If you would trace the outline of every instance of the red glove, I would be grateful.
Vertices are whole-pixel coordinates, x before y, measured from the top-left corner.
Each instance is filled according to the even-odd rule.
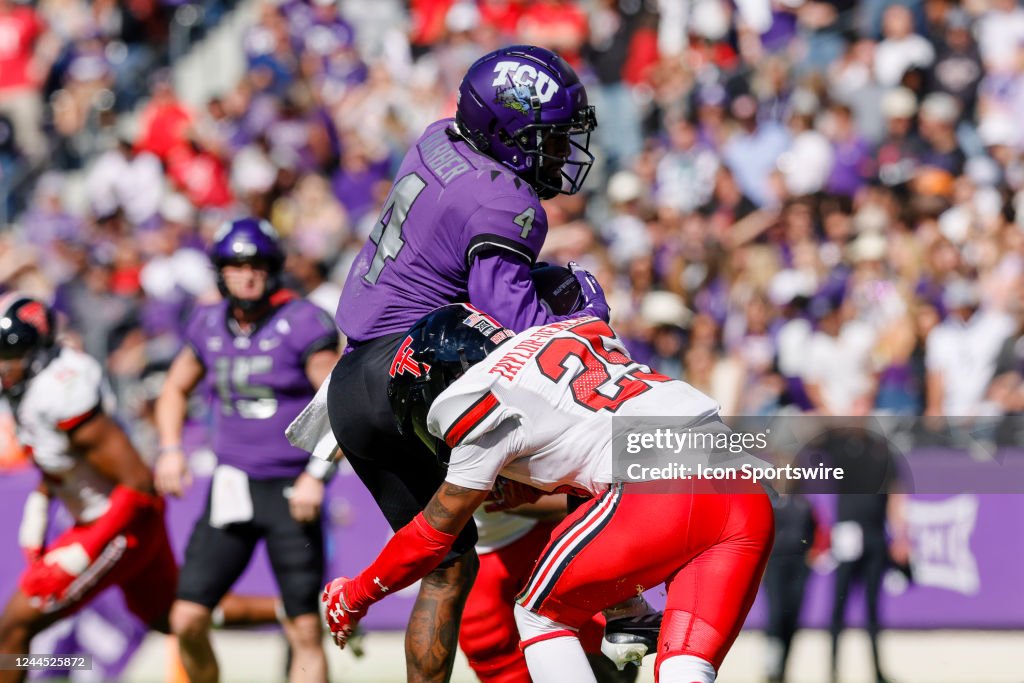
[[[82,543],[75,542],[52,549],[43,555],[41,561],[31,566],[24,576],[21,585],[22,589],[28,596],[60,599],[75,579],[87,569],[96,557],[88,554]]]
[[[493,512],[511,509],[522,505],[536,502],[545,492],[525,484],[499,476],[487,499],[489,502],[484,505],[484,511]]]
[[[326,621],[336,645],[341,649],[345,648],[349,638],[355,630],[359,620],[366,615],[366,609],[358,610],[353,610],[348,607],[349,602],[345,598],[345,588],[351,586],[352,580],[345,577],[339,577],[328,583],[322,594],[322,600],[326,605]]]

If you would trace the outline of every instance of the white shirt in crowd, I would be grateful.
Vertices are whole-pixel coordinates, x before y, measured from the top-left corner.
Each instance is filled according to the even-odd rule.
[[[1015,325],[1012,317],[1002,312],[981,310],[965,322],[949,316],[930,333],[927,340],[925,361],[928,372],[940,372],[943,387],[942,408],[944,415],[952,417],[977,415],[994,373],[997,357],[1002,344],[1014,331]]]
[[[935,56],[934,49],[929,41],[921,35],[912,34],[900,39],[885,39],[878,44],[875,50],[875,73],[876,81],[881,85],[888,87],[894,87],[899,85],[904,74],[910,69],[915,67],[924,68],[929,66],[934,62]]]
[[[99,216],[111,215],[120,206],[128,221],[137,225],[157,215],[164,193],[164,175],[161,163],[154,155],[143,152],[128,160],[119,150],[111,150],[102,155],[88,171],[86,182],[87,195],[93,211]]]
[[[177,287],[198,298],[212,293],[216,288],[216,280],[213,268],[207,256],[199,250],[188,248],[181,248],[169,256],[157,256],[148,261],[140,273],[141,286],[148,297],[156,299],[164,299],[172,296]]]
[[[871,352],[877,336],[869,324],[857,320],[852,320],[843,324],[838,335],[834,337],[821,331],[813,332],[807,347],[803,378],[805,382],[818,385],[825,410],[832,415],[847,416],[852,415],[855,402],[869,393],[873,384],[873,371],[871,365]]]
[[[976,28],[977,43],[987,68],[1003,71],[1015,70],[1016,56],[1020,47],[1024,42],[1024,9],[1016,7],[1009,11],[1002,11],[998,9],[992,9],[979,19]]]

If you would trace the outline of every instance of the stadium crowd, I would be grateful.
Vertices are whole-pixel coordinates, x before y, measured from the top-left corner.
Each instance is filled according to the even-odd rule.
[[[104,361],[138,437],[154,442],[147,418],[161,374],[181,345],[183,322],[193,305],[219,296],[205,252],[214,230],[227,218],[249,213],[270,219],[288,240],[291,283],[332,314],[349,265],[372,229],[399,160],[427,123],[453,112],[459,78],[477,57],[505,43],[524,42],[556,49],[578,70],[597,109],[597,165],[581,194],[547,201],[550,229],[542,259],[560,264],[573,259],[596,274],[610,297],[613,328],[626,338],[633,356],[716,397],[725,415],[770,414],[787,405],[823,414],[992,415],[1024,412],[1024,352],[1018,303],[1024,269],[1024,135],[1016,123],[1024,113],[1024,10],[1011,0],[889,2],[614,0],[414,0],[410,1],[261,0],[242,43],[247,66],[243,79],[196,110],[180,102],[162,65],[175,65],[166,22],[176,2],[0,1],[0,203],[16,214],[0,235],[0,285],[52,300],[85,350]],[[68,172],[83,173],[89,211],[73,214],[62,201]],[[127,137],[117,118],[139,104],[138,131]],[[198,4],[211,26],[230,4]],[[38,178],[12,195],[10,177]]]

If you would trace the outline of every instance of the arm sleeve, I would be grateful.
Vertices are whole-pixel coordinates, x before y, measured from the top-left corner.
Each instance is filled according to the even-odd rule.
[[[209,307],[201,307],[194,311],[187,323],[184,335],[184,343],[191,348],[196,359],[205,369],[206,363],[202,352],[203,346],[204,329],[206,326],[206,320],[209,313]]]
[[[364,610],[391,592],[396,592],[412,584],[426,575],[442,561],[455,542],[457,536],[443,532],[432,527],[421,512],[407,525],[395,533],[372,564],[358,575],[346,586],[345,595],[348,608],[359,611]]]
[[[468,290],[470,303],[491,315],[505,326],[517,333],[537,325],[543,325],[562,320],[580,317],[580,312],[561,316],[552,315],[541,303],[530,275],[530,266],[526,261],[508,252],[494,250],[487,252],[475,258],[469,267]]]

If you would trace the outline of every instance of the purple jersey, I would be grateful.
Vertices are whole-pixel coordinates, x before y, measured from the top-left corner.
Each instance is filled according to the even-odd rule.
[[[212,423],[212,447],[221,462],[241,469],[254,479],[296,476],[301,473],[309,457],[307,453],[290,445],[284,435],[285,429],[313,397],[315,392],[306,375],[305,368],[308,357],[318,351],[338,347],[338,335],[331,318],[313,303],[296,298],[278,307],[248,336],[234,332],[228,321],[228,304],[224,302],[197,310],[188,324],[186,339],[206,371],[205,382],[214,400]]]
[[[379,220],[351,268],[337,312],[337,324],[352,341],[363,342],[407,329],[425,314],[442,305],[470,300],[467,285],[473,259],[498,251],[532,265],[547,233],[547,218],[534,189],[508,169],[476,151],[462,139],[449,134],[453,120],[445,119],[431,124],[403,160]],[[500,311],[490,311],[502,320]]]

